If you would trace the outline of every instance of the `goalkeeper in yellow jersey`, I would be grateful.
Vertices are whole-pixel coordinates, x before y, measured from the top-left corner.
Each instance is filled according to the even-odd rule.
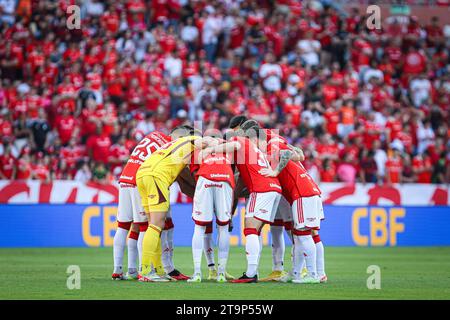
[[[161,252],[160,233],[164,226],[166,217],[170,207],[169,196],[169,188],[173,182],[178,181],[183,192],[192,196],[194,192],[193,179],[186,165],[190,163],[192,152],[197,148],[202,148],[217,143],[217,140],[208,137],[202,138],[199,132],[188,126],[182,126],[174,129],[171,134],[173,140],[165,145],[160,149],[149,156],[143,163],[137,172],[136,177],[137,187],[141,197],[143,206],[147,214],[149,223],[148,228],[143,240],[142,257],[142,273],[139,281],[150,282],[165,282],[170,280],[165,277],[161,261]]]

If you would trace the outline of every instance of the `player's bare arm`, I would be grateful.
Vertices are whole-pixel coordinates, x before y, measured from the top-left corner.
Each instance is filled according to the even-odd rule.
[[[301,162],[305,160],[305,157],[302,149],[301,148],[289,145],[289,146],[294,153],[291,159],[293,161],[299,161]]]
[[[300,161],[300,162],[305,160],[305,157],[303,151],[300,147],[294,146],[290,144],[287,144],[287,145],[294,153],[291,159],[293,161]],[[277,137],[270,139],[269,143],[283,143],[281,144],[287,143],[281,139]]]
[[[241,147],[240,143],[236,141],[232,141],[234,142],[228,142],[214,146],[209,146],[199,152],[199,159],[203,159],[207,157],[209,155],[213,153],[230,153],[240,149]]]
[[[259,171],[260,174],[267,177],[275,177],[285,168],[288,163],[292,158],[294,154],[295,153],[291,150],[281,150],[280,153],[280,157],[279,162],[276,168],[274,169],[268,168],[264,168]]]
[[[192,197],[194,196],[195,188],[195,180],[190,172],[187,168],[184,168],[178,176],[176,180],[178,183],[182,192],[187,195],[187,196]]]
[[[232,215],[234,215],[238,204],[239,198],[246,197],[250,196],[249,195],[248,191],[245,186],[244,181],[240,178],[238,178],[235,186],[233,200]]]
[[[219,143],[218,139],[211,137],[207,136],[199,139],[195,140],[194,144],[197,149],[204,149],[208,147],[212,147],[218,145]]]

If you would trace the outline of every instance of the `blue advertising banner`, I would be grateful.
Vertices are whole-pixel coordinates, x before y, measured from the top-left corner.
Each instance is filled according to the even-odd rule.
[[[330,246],[429,246],[450,245],[450,207],[445,206],[425,207],[406,207],[378,206],[370,207],[342,206],[324,206],[326,218],[322,223],[320,234],[324,242]],[[117,207],[112,205],[43,205],[0,205],[0,225],[2,229],[0,236],[0,247],[89,247],[112,246],[116,223],[116,217]],[[173,219],[175,225],[174,240],[176,246],[190,246],[194,226],[191,217],[191,205],[185,204],[172,205]],[[234,227],[230,240],[231,245],[241,245],[245,243],[245,238],[243,234],[244,207],[240,206],[237,214],[233,221]],[[262,231],[263,243],[266,245],[270,243],[270,235],[269,228],[267,225]]]

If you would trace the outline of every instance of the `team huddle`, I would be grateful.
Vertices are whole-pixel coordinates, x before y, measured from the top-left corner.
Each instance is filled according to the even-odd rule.
[[[324,217],[320,190],[300,162],[305,159],[302,150],[289,144],[287,140],[268,129],[262,129],[256,121],[238,115],[230,121],[230,131],[223,136],[217,132],[201,132],[187,125],[177,127],[168,135],[156,131],[149,134],[135,147],[119,179],[118,229],[114,238],[114,271],[111,278],[119,280],[134,279],[144,282],[164,282],[185,280],[189,282],[202,282],[201,266],[202,255],[205,254],[209,270],[208,279],[219,282],[248,283],[258,282],[258,269],[262,246],[260,232],[265,224],[269,224],[272,241],[272,272],[260,281],[274,281],[300,283],[322,283],[327,281],[324,266],[324,250],[318,231]],[[170,203],[170,187],[175,181],[179,184],[181,191],[193,199],[192,217],[195,226],[192,241],[194,275],[188,277],[175,268],[173,261],[173,239],[174,225],[171,218]],[[239,198],[246,198],[244,230],[247,269],[238,280],[227,272],[230,232],[232,228],[232,220]],[[284,268],[285,242],[284,231],[292,242],[292,270],[289,274]],[[216,269],[212,231],[214,215],[217,226],[218,263]],[[128,273],[124,274],[122,267],[124,252],[128,246]]]

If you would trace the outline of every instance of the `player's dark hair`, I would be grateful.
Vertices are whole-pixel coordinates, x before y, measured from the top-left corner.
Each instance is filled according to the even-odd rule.
[[[236,136],[235,132],[233,131],[228,131],[223,134],[223,138],[224,140],[228,140],[234,137],[235,136]]]
[[[238,115],[231,118],[229,124],[229,128],[233,129],[237,127],[242,125],[246,120],[247,122],[247,117],[242,115]]]
[[[252,129],[258,130],[260,127],[257,121],[252,119],[250,119],[241,124],[241,129],[245,131]]]
[[[170,133],[172,134],[173,133],[177,131],[185,133],[182,135],[194,135],[195,131],[195,130],[192,126],[188,125],[181,125],[172,129]],[[200,134],[201,136],[201,133]]]
[[[258,127],[252,126],[254,127],[251,127],[245,131],[245,136],[249,138],[255,138],[255,137],[260,140],[265,140],[267,139],[267,135],[264,129]]]

